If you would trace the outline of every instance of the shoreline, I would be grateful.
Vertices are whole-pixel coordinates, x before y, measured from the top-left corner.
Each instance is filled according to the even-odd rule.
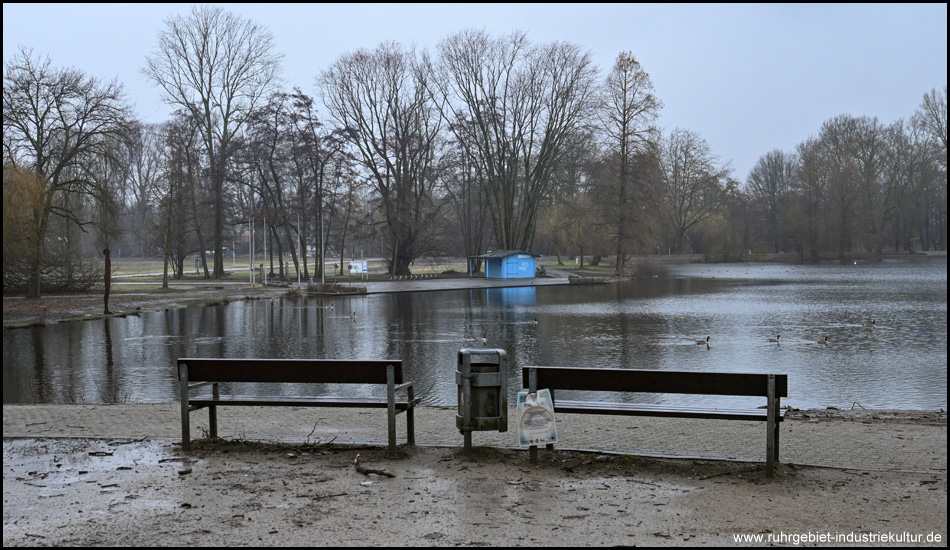
[[[5,330],[39,327],[58,322],[89,320],[137,315],[143,312],[183,307],[216,305],[235,301],[265,299],[306,293],[306,286],[293,283],[286,287],[254,285],[236,281],[196,280],[186,282],[172,281],[170,289],[148,288],[150,283],[139,283],[143,289],[132,292],[111,292],[109,307],[111,313],[104,314],[104,298],[101,292],[61,295],[48,295],[38,300],[28,300],[19,295],[3,295],[3,325]],[[601,271],[569,270],[549,267],[547,277],[518,280],[489,280],[482,277],[440,277],[387,281],[346,281],[343,286],[366,287],[366,292],[313,294],[326,297],[383,293],[557,285],[569,284],[572,275],[609,281],[626,280],[632,277],[618,277]],[[835,262],[946,259],[946,251],[878,255],[852,254],[845,259],[823,258],[817,263]],[[686,263],[704,263],[702,255],[681,255],[677,256],[646,256],[630,260],[631,265],[641,260],[646,265],[672,265]],[[768,254],[766,259],[755,259],[756,263],[803,263],[793,254]],[[114,279],[112,284],[120,284],[121,279]]]

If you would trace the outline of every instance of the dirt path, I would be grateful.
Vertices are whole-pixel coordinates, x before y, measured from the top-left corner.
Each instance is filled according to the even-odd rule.
[[[167,441],[113,441],[78,439],[4,440],[4,546],[200,546],[237,545],[495,546],[528,545],[575,546],[647,545],[656,546],[770,544],[792,545],[795,537],[843,536],[820,545],[854,545],[855,535],[872,544],[896,545],[896,541],[943,547],[946,534],[946,475],[858,471],[786,466],[777,479],[766,481],[761,466],[739,463],[610,457],[567,452],[549,455],[541,465],[530,466],[523,452],[478,447],[471,456],[458,448],[409,448],[400,458],[386,459],[379,447],[268,445],[243,442],[204,444],[188,457]],[[357,455],[364,465],[391,473],[393,477],[360,474],[353,464]],[[735,537],[766,537],[746,544]]]

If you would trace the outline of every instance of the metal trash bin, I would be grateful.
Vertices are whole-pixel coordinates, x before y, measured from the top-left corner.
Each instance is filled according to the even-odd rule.
[[[458,354],[458,368],[456,374],[456,380],[458,387],[458,411],[456,417],[456,425],[464,437],[464,449],[471,449],[471,432],[476,431],[507,431],[507,353],[500,349],[461,349]]]

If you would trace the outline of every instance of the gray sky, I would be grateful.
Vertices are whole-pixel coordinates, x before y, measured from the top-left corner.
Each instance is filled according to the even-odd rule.
[[[631,51],[651,77],[658,97],[665,103],[658,122],[664,129],[685,128],[700,134],[723,163],[731,163],[734,176],[742,182],[760,157],[775,148],[790,152],[799,143],[816,134],[824,121],[842,114],[877,117],[884,124],[911,117],[926,92],[947,85],[947,3],[937,4],[328,4],[219,4],[223,7],[265,26],[273,33],[278,50],[285,56],[284,78],[288,87],[296,86],[315,96],[314,77],[342,55],[363,47],[370,49],[387,40],[431,50],[441,38],[467,28],[485,29],[495,37],[523,30],[533,42],[569,41],[590,52],[605,75],[621,51]],[[161,101],[159,92],[140,73],[168,16],[187,13],[194,4],[3,4],[3,50],[5,63],[24,45],[36,55],[49,56],[54,66],[76,68],[101,79],[116,79],[124,85],[141,118],[152,123],[166,120],[170,111]]]

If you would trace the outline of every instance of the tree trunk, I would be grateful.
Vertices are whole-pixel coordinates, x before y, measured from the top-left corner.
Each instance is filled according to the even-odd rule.
[[[111,312],[109,308],[109,303],[111,287],[111,250],[107,248],[103,250],[104,258],[104,313],[106,315],[111,315]]]

